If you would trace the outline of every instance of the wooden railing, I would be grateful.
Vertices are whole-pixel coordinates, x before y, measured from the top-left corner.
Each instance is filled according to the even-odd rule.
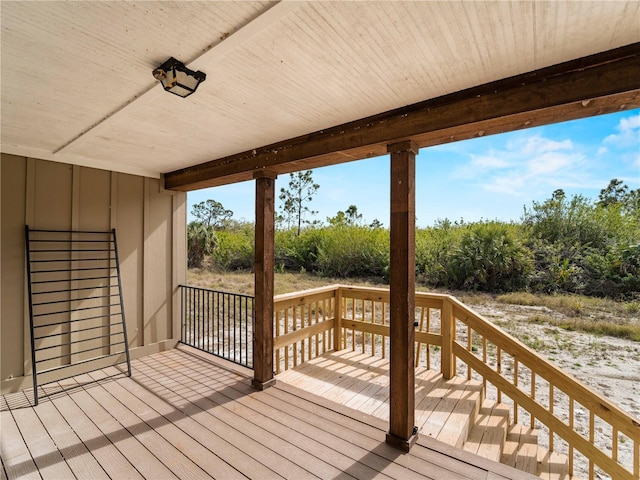
[[[416,292],[416,365],[440,370],[446,379],[460,374],[483,383],[485,395],[510,406],[512,423],[530,424],[546,433],[546,446],[550,451],[567,454],[569,461],[569,473],[573,475],[575,464],[586,464],[589,480],[602,473],[615,479],[637,479],[640,475],[640,421],[636,419],[508,334],[449,295]],[[389,356],[389,291],[384,289],[341,286],[323,288],[275,297],[275,363],[277,373],[301,364],[329,350],[348,348],[381,357]]]
[[[332,286],[297,293],[281,295],[274,297],[274,366],[277,373],[293,368],[334,348],[335,316],[339,287]]]

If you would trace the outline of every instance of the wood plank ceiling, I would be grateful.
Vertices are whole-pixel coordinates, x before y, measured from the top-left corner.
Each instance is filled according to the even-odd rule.
[[[623,52],[636,59],[640,37],[640,1],[613,2],[464,2],[460,1],[404,2],[39,2],[17,1],[0,3],[1,38],[2,152],[154,176],[208,162],[226,164],[233,156],[385,112],[601,52],[634,44]],[[207,79],[193,96],[183,99],[164,93],[151,75],[151,70],[171,55],[206,73]],[[222,177],[199,183],[183,179],[173,187],[183,189],[236,181],[245,176],[227,172]],[[638,102],[637,85],[627,97],[618,97],[606,108],[632,108]],[[376,153],[370,148],[326,160],[330,164]],[[587,114],[603,113],[605,107],[597,106]],[[291,163],[282,172],[302,166]],[[557,114],[543,121],[558,121]]]

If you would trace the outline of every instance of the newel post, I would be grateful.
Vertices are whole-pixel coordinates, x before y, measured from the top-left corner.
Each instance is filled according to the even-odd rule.
[[[275,384],[273,358],[274,352],[274,271],[275,193],[275,181],[277,174],[264,170],[253,174],[256,182],[256,192],[255,255],[254,269],[255,273],[255,298],[254,303],[255,317],[253,347],[253,358],[254,376],[252,384],[257,390],[263,390]]]
[[[444,379],[451,379],[455,373],[455,368],[453,350],[453,344],[455,337],[455,320],[454,318],[452,304],[449,298],[444,298],[441,313],[441,326],[442,338],[441,361],[441,371]]]
[[[386,443],[399,449],[408,452],[417,439],[417,429],[415,425],[415,237],[415,157],[418,151],[417,145],[411,140],[388,145],[387,151],[391,154],[390,217],[390,404],[389,430],[386,436]]]

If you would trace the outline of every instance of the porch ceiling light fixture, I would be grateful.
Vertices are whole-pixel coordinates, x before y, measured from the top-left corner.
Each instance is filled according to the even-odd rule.
[[[152,71],[153,75],[162,85],[164,90],[184,98],[195,92],[199,84],[206,79],[206,74],[200,71],[194,71],[189,69],[181,62],[172,57]]]

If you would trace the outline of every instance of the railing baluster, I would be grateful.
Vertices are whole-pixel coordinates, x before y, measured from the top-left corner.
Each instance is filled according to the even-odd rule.
[[[634,474],[636,477],[640,477],[640,442],[634,439],[632,439],[634,447]]]
[[[514,361],[513,368],[514,369],[513,380],[514,385],[517,389],[518,385],[518,369],[519,363],[516,357],[512,360]],[[514,423],[518,423],[518,403],[516,399],[514,397],[513,401],[514,421]]]
[[[483,352],[482,356],[483,362],[486,366],[487,362],[487,340],[486,336],[482,336],[482,348]],[[487,392],[487,382],[486,377],[483,376],[483,389],[485,396]]]
[[[549,381],[549,411],[552,415],[554,411],[554,388],[553,384]],[[549,433],[549,438],[548,443],[550,452],[554,452],[554,441],[553,430],[550,425],[548,429]]]
[[[568,452],[568,470],[569,476],[574,476],[574,452],[573,443],[569,443]],[[574,400],[572,396],[569,396],[569,425],[572,430],[574,429]]]
[[[594,415],[593,411],[589,411],[589,439],[590,443],[594,444]],[[589,458],[589,480],[593,480],[595,472],[594,469],[594,464],[591,458]]]
[[[431,344],[427,342],[426,347],[426,361],[427,369],[431,369],[431,361],[430,359],[431,355],[430,348]],[[430,322],[430,314],[431,310],[429,307],[425,307],[427,308],[426,317],[426,331],[427,333],[431,333]],[[424,306],[423,309],[425,308]]]
[[[385,310],[386,303],[382,303],[381,312],[381,321],[383,325],[386,325],[386,308]],[[383,336],[382,339],[382,346],[381,344],[382,352],[382,358],[386,358],[386,336]]]
[[[496,356],[497,366],[496,364],[498,374],[501,375],[502,371],[501,367],[502,361],[502,349],[499,347],[497,347],[497,358]],[[497,402],[500,403],[502,402],[502,393],[501,389],[497,386],[496,385],[497,393]]]
[[[535,371],[531,370],[530,368],[531,374],[531,379],[530,394],[531,398],[535,401],[536,397],[535,395],[536,387],[536,376]],[[535,419],[534,415],[530,412],[531,422],[531,428],[534,429],[535,427]]]
[[[472,353],[472,331],[470,326],[467,326],[467,350]],[[467,379],[471,381],[471,365],[467,364]],[[486,387],[485,385],[485,389],[486,391]]]
[[[281,373],[281,353],[280,349],[276,349],[275,354],[276,374]],[[276,338],[280,336],[280,327],[281,321],[280,322],[281,315],[280,317],[280,312],[274,312],[276,320],[275,323],[275,336]]]
[[[284,334],[287,334],[289,330],[289,310],[287,307],[284,311]],[[287,346],[284,352],[285,370],[289,370],[289,354],[290,346]]]

